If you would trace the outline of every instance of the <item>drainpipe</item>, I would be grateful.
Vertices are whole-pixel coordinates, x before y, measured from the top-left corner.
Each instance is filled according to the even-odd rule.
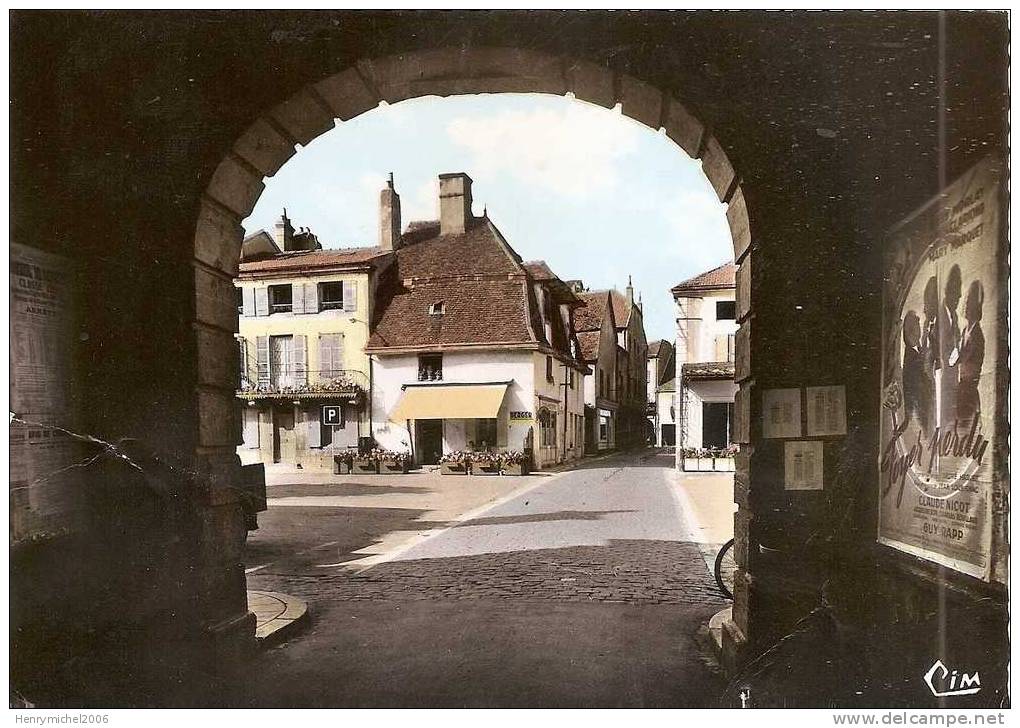
[[[563,452],[562,459],[565,464],[567,458],[567,430],[569,415],[569,404],[568,400],[569,394],[568,386],[569,378],[569,366],[564,362],[564,380],[563,384],[564,392],[564,405],[563,446],[562,448]]]

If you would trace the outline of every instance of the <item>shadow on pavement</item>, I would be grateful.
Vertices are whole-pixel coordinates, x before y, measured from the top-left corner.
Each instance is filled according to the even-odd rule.
[[[482,517],[459,523],[453,527],[458,528],[497,525],[519,524],[552,521],[589,521],[598,520],[607,515],[625,513],[636,513],[636,510],[609,510],[605,511],[562,511],[505,516]]]

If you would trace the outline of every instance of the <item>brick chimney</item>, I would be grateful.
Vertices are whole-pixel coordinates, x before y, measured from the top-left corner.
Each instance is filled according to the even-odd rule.
[[[293,250],[293,240],[295,231],[288,216],[285,207],[281,216],[274,225],[274,240],[278,248],[282,251]]]
[[[465,173],[450,173],[439,175],[440,219],[440,233],[444,235],[449,234],[459,234],[465,232],[469,222],[473,218],[472,211],[472,179]]]
[[[393,174],[390,173],[387,185],[380,193],[380,231],[379,244],[382,249],[391,251],[399,248],[401,240],[401,219],[400,196],[395,192]]]

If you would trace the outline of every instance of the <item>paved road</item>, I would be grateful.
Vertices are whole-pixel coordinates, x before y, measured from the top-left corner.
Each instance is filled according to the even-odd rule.
[[[532,488],[464,522],[448,522],[428,539],[389,555],[389,560],[359,571],[340,564],[327,569],[304,558],[288,561],[290,568],[262,570],[249,575],[249,588],[285,591],[308,600],[313,622],[305,632],[260,657],[242,691],[232,691],[228,704],[256,706],[579,707],[695,707],[711,705],[722,683],[709,664],[699,630],[712,614],[723,607],[697,545],[689,541],[676,498],[676,477],[668,457],[621,455],[535,482]],[[308,530],[308,545],[330,535],[314,528]],[[295,547],[294,530],[274,526]],[[330,539],[340,544],[359,542],[339,533]],[[264,530],[258,536],[270,544],[274,534]]]

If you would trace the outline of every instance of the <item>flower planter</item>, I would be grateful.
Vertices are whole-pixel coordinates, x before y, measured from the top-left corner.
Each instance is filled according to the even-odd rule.
[[[528,465],[525,463],[520,463],[516,464],[508,464],[503,467],[503,475],[514,476],[519,476],[528,475],[530,471]]]
[[[333,474],[344,475],[351,473],[351,461],[344,459],[339,456],[334,456],[333,467]]]
[[[379,464],[376,460],[354,458],[352,472],[354,473],[363,474],[368,473],[375,474],[379,474]]]
[[[458,463],[449,462],[440,464],[440,473],[443,475],[465,475],[467,472],[467,466],[463,463]]]
[[[473,475],[498,475],[500,472],[499,462],[486,460],[474,460],[471,469]]]
[[[410,469],[410,463],[405,460],[398,461],[396,460],[383,460],[381,463],[380,472],[387,473],[408,473]]]

